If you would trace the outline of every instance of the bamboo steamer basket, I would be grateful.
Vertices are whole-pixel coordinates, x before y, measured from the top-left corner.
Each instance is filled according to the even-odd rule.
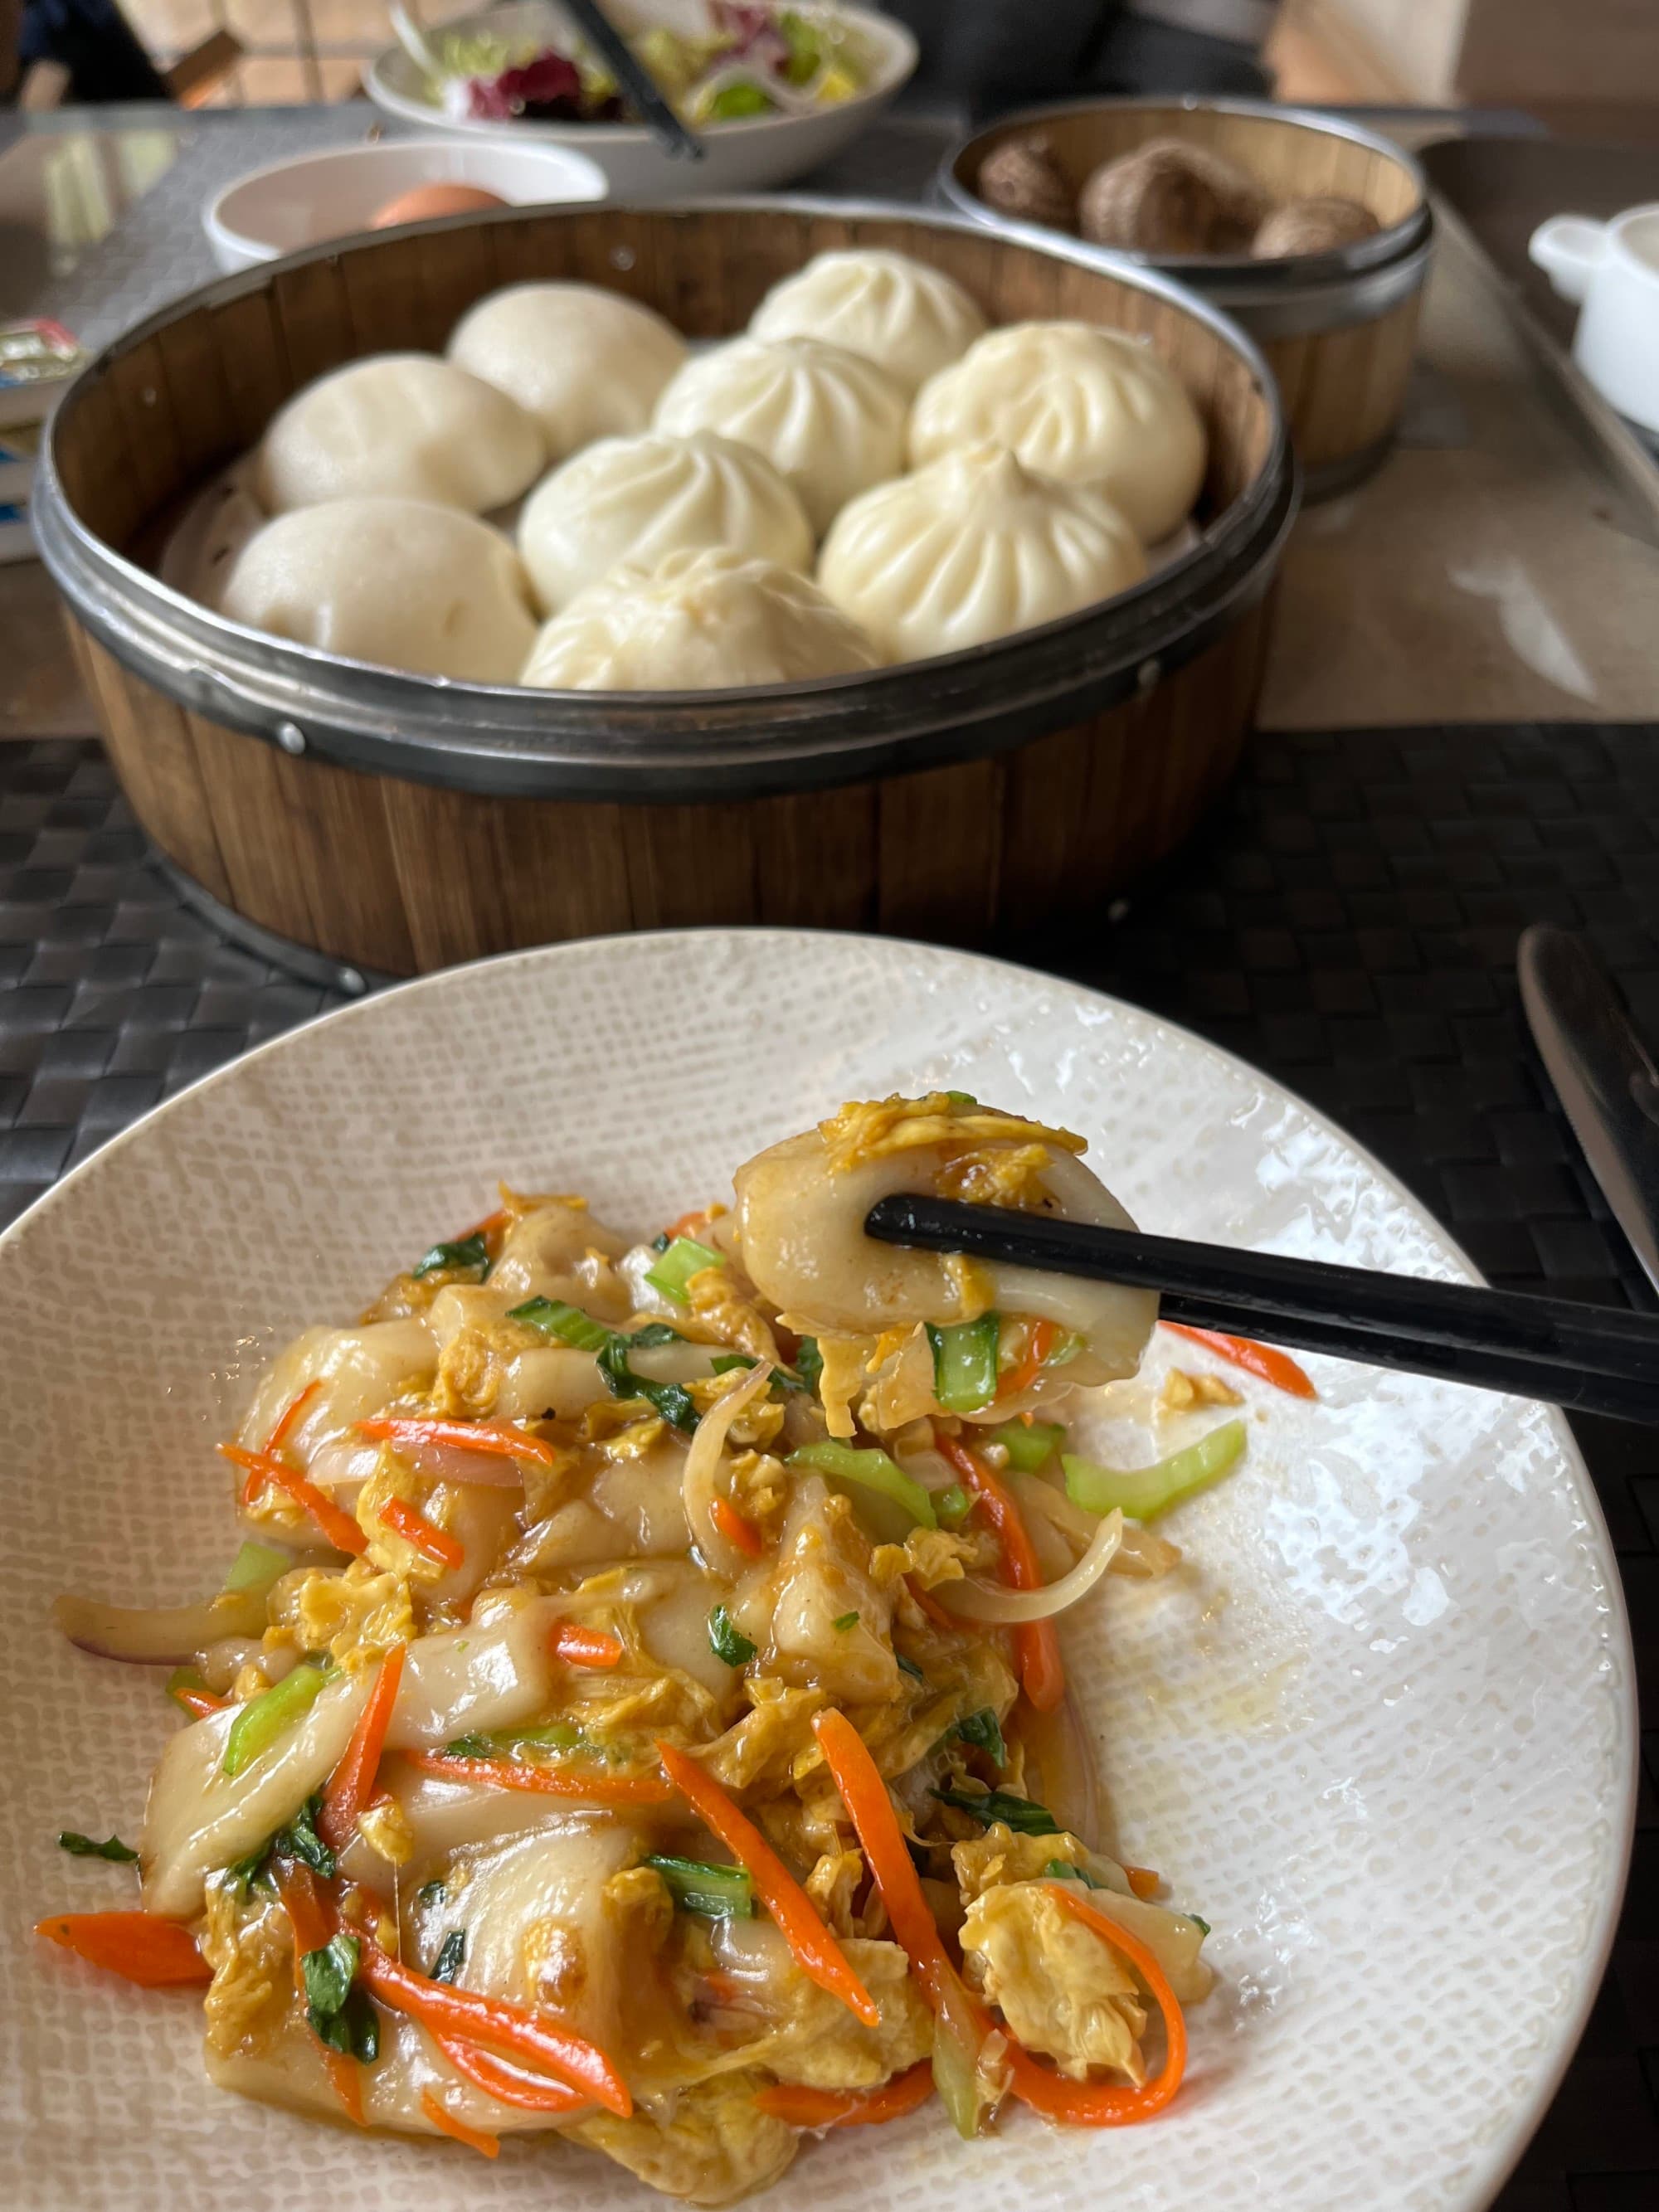
[[[1173,276],[1236,319],[1255,340],[1277,377],[1308,500],[1328,497],[1364,478],[1387,455],[1403,410],[1433,245],[1425,179],[1414,161],[1384,137],[1340,119],[1263,103],[1184,100],[1104,100],[1020,111],[964,141],[946,158],[938,178],[942,197],[958,210],[1012,235],[1054,237],[1054,232],[1012,221],[978,197],[977,180],[986,157],[1008,139],[1039,128],[1074,192],[1097,167],[1160,137],[1183,138],[1231,159],[1279,200],[1337,194],[1365,205],[1381,226],[1375,234],[1335,252],[1255,261],[1244,255],[1128,255],[1129,260]]]
[[[188,295],[103,352],[54,416],[33,501],[38,532],[114,765],[137,817],[189,896],[244,940],[320,954],[319,971],[343,988],[529,945],[626,928],[752,922],[878,929],[961,941],[1091,909],[1182,839],[1236,764],[1259,686],[1267,592],[1296,505],[1295,473],[1272,380],[1251,343],[1215,311],[1155,274],[943,217],[828,203],[752,201],[666,208],[506,211],[409,227],[287,258]],[[740,331],[768,287],[822,249],[865,245],[906,251],[955,275],[997,321],[1079,316],[1144,335],[1185,380],[1206,422],[1212,450],[1195,547],[1129,594],[975,650],[863,674],[763,690],[654,694],[562,693],[442,682],[352,662],[240,628],[163,586],[151,567],[167,523],[197,487],[252,443],[288,396],[321,372],[371,351],[439,348],[468,306],[500,285],[538,276],[604,283],[655,306],[694,339]]]

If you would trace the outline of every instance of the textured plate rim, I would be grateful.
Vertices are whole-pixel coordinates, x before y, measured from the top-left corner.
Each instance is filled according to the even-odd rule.
[[[0,1232],[0,1269],[12,1263],[34,1224],[86,1177],[178,1107],[325,1025],[365,1018],[380,1003],[426,991],[455,988],[474,974],[515,965],[558,967],[600,946],[771,942],[781,950],[866,947],[939,958],[999,978],[1008,987],[1059,991],[1171,1036],[1271,1090],[1350,1151],[1369,1176],[1410,1213],[1472,1283],[1485,1279],[1459,1243],[1415,1194],[1359,1140],[1301,1095],[1246,1059],[1184,1025],[1114,994],[1006,958],[923,941],[855,932],[755,926],[617,932],[508,951],[412,978],[311,1018],[210,1072],[158,1103],[60,1178]],[[1469,2190],[1453,2212],[1486,2212],[1535,2134],[1578,2048],[1609,1963],[1632,1863],[1640,1768],[1640,1733],[1629,1614],[1616,1553],[1598,1493],[1563,1412],[1547,1407],[1547,1417],[1598,1558],[1609,1599],[1607,1643],[1623,1664],[1613,1686],[1624,1752],[1610,1824],[1620,1837],[1616,1879],[1605,1887],[1572,2002],[1545,2031],[1550,2043],[1530,2095],[1515,2109],[1471,2177]]]

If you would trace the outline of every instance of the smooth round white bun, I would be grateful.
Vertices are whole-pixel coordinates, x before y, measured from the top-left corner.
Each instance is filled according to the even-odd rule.
[[[823,548],[817,580],[828,598],[865,629],[891,662],[958,651],[1063,617],[1130,587],[1146,575],[1146,553],[1127,519],[1103,493],[1029,471],[1007,448],[987,443],[952,450],[912,475],[875,487],[842,509]]]
[[[788,483],[758,450],[703,430],[685,435],[649,430],[633,436],[601,440],[574,455],[546,477],[526,501],[519,521],[518,544],[542,610],[553,614],[622,561],[650,568],[672,551],[722,546],[810,574],[813,561],[814,537],[801,503]]]
[[[600,287],[569,283],[528,283],[490,294],[468,312],[452,333],[447,350],[450,360],[504,392],[538,419],[546,440],[548,459],[556,462],[595,439],[637,432],[648,426],[658,397],[688,356],[684,339],[664,317],[630,299]]]
[[[908,398],[899,384],[873,363],[845,349],[810,339],[767,341],[744,336],[689,361],[665,391],[656,410],[655,428],[679,434],[706,429],[753,447],[764,455],[796,489],[816,534],[821,537],[847,500],[902,469]]]
[[[1203,482],[1206,454],[1206,433],[1185,387],[1150,348],[1128,337],[1081,322],[1020,323],[993,331],[927,383],[917,396],[908,432],[911,465],[921,467],[953,447],[988,441],[1008,447],[1027,467],[1070,483],[1092,483],[1109,494],[1146,544],[1157,544],[1191,511]]]
[[[884,249],[824,252],[769,290],[750,321],[749,334],[762,340],[807,337],[844,348],[877,363],[912,394],[930,377],[960,356],[988,325],[975,301],[953,278],[914,258]]]
[[[514,684],[536,634],[527,580],[512,544],[497,530],[456,508],[395,497],[364,496],[309,507],[270,520],[243,549],[220,598],[221,610],[235,622],[332,653],[409,672],[485,684]]]
[[[325,374],[301,390],[272,419],[258,451],[256,489],[264,506],[274,515],[349,496],[390,496],[430,501],[477,514],[517,500],[546,465],[545,441],[536,422],[501,391],[434,354],[374,355]]]
[[[790,683],[878,666],[879,655],[860,629],[834,607],[810,580],[793,570],[724,547],[672,552],[651,568],[624,563],[580,596],[542,629],[520,679],[533,688],[636,691],[722,689]]]

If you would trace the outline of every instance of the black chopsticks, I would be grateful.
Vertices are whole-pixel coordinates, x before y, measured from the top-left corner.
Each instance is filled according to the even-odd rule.
[[[1644,1422],[1659,1424],[1659,1318],[1540,1297],[1295,1259],[920,1196],[897,1194],[877,1202],[866,1229],[877,1240],[1158,1291],[1164,1319],[1269,1339],[1275,1343]]]
[[[597,0],[565,0],[565,11],[572,16],[628,93],[654,137],[670,155],[701,160],[705,150],[700,140],[687,128],[621,33],[611,23]]]

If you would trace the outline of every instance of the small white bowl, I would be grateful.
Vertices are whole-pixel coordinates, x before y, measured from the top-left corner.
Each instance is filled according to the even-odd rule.
[[[402,47],[393,47],[365,67],[364,85],[375,106],[399,120],[477,143],[532,143],[580,150],[604,170],[612,198],[635,202],[754,192],[791,181],[830,160],[860,135],[914,73],[920,52],[909,30],[892,18],[838,1],[832,11],[854,25],[874,58],[870,82],[857,97],[805,113],[734,119],[696,127],[706,151],[699,161],[671,156],[644,125],[479,119],[448,117],[424,96],[422,74]],[[491,33],[507,39],[565,43],[574,35],[550,0],[514,0],[441,25],[443,34]],[[684,0],[623,0],[612,9],[622,29],[656,21],[683,25],[691,19]]]
[[[453,137],[398,141],[301,156],[252,172],[229,185],[203,213],[204,228],[219,268],[230,274],[287,253],[368,229],[380,210],[407,191],[430,183],[465,183],[494,193],[514,206],[598,201],[607,196],[604,171],[580,152],[548,144],[486,143]]]

